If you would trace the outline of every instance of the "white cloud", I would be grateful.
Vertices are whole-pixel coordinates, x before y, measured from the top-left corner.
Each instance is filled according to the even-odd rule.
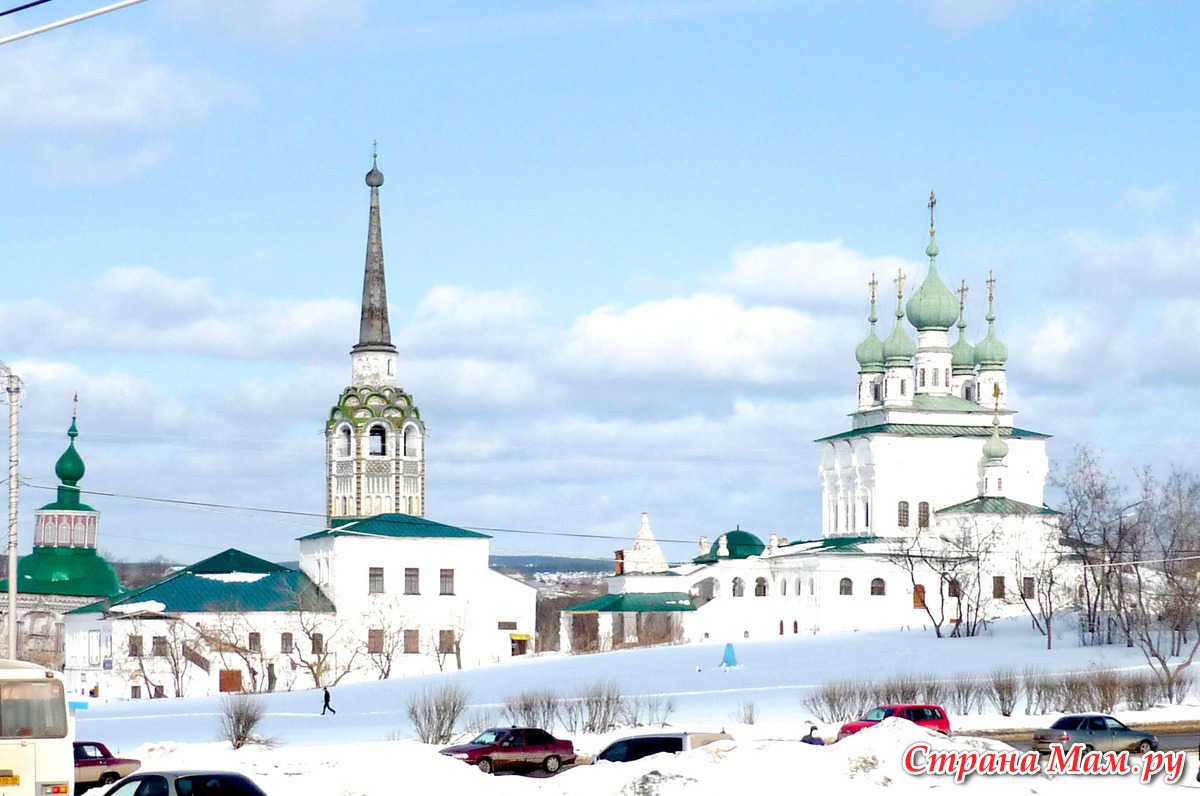
[[[496,291],[474,292],[458,286],[436,286],[422,299],[417,308],[415,324],[404,331],[414,349],[430,352],[436,350],[441,356],[448,352],[464,352],[501,360],[516,359],[524,351],[541,344],[544,333],[535,326],[535,317],[539,307],[536,301],[518,291]]]
[[[171,11],[186,21],[246,43],[261,45],[265,42],[292,48],[309,41],[343,35],[360,29],[373,0],[245,0],[223,0],[217,4],[209,0],[175,0],[170,4]]]
[[[1172,183],[1164,183],[1159,185],[1150,187],[1143,187],[1135,186],[1126,191],[1125,198],[1128,203],[1147,211],[1154,211],[1173,202],[1180,192],[1179,184]]]
[[[558,357],[561,371],[597,380],[630,379],[705,381],[730,381],[763,384],[807,381],[817,376],[807,368],[835,344],[835,328],[797,311],[775,307],[744,307],[731,297],[699,293],[690,297],[643,303],[625,311],[605,306],[577,320]]]
[[[147,40],[137,37],[63,31],[6,46],[0,76],[0,140],[32,140],[31,152],[51,166],[57,178],[87,183],[117,177],[156,166],[170,155],[170,136],[199,125],[220,106],[250,104],[255,100],[247,87],[224,79],[208,68],[182,68],[162,61],[153,54]]]
[[[1096,234],[1071,234],[1066,239],[1072,251],[1064,277],[1065,289],[1075,296],[1079,294],[1120,298],[1126,311],[1140,300],[1155,296],[1174,296],[1200,289],[1200,226],[1196,226],[1183,238],[1174,238],[1158,233],[1122,241],[1114,241]]]
[[[862,307],[864,316],[868,295],[867,285],[873,273],[881,284],[888,285],[900,269],[910,278],[920,270],[918,265],[896,257],[869,257],[847,248],[840,239],[821,242],[795,242],[776,246],[752,248],[735,255],[732,270],[715,278],[714,285],[762,302],[820,309],[831,307]]]
[[[935,25],[958,32],[966,31],[1002,20],[1031,4],[1033,0],[932,0],[930,7],[930,16]]]

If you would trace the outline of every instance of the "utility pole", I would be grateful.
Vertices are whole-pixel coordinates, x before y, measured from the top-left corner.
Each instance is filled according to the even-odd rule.
[[[7,562],[8,570],[8,597],[7,626],[8,634],[7,657],[15,660],[17,656],[17,611],[16,607],[17,585],[17,543],[19,482],[18,463],[18,427],[20,379],[4,362],[0,360],[0,375],[6,376],[6,388],[9,404],[9,493],[8,548]]]

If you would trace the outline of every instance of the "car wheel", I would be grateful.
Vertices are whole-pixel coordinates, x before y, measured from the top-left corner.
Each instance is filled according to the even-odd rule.
[[[544,762],[543,767],[546,772],[550,774],[556,773],[561,767],[561,761],[559,757],[555,756],[549,756]]]
[[[1136,753],[1145,754],[1152,750],[1152,745],[1149,739],[1142,739],[1136,746]]]
[[[480,758],[477,764],[479,770],[485,774],[490,774],[494,773],[494,768],[493,763],[490,758]]]
[[[106,786],[113,784],[120,778],[120,775],[114,772],[107,772],[101,776],[99,780],[99,785]]]

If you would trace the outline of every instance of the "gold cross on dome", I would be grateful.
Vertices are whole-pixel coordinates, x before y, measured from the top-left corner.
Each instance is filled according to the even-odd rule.
[[[876,274],[873,272],[871,276],[871,279],[868,284],[870,288],[871,294],[871,302],[874,303],[876,298],[876,289],[878,285],[878,282],[876,278]]]
[[[928,206],[930,213],[930,228],[931,234],[933,234],[934,228],[934,212],[936,205],[936,199],[934,191],[931,190]]]

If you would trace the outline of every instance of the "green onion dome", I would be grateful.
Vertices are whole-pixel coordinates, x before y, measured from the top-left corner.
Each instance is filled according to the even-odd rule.
[[[1008,357],[1007,347],[994,336],[994,323],[995,317],[989,301],[989,311],[986,317],[988,324],[987,336],[975,346],[975,362],[984,370],[1002,370]]]
[[[938,252],[936,245],[931,241],[925,252],[930,256],[930,264],[928,273],[922,284],[910,298],[907,305],[907,318],[919,331],[932,330],[948,330],[955,322],[959,316],[959,303],[952,292],[941,280],[937,272],[935,260]]]
[[[877,372],[883,372],[885,361],[883,343],[877,336],[875,327],[877,319],[875,311],[874,299],[872,300],[870,316],[869,315],[870,329],[868,336],[856,346],[855,355],[860,367],[860,373]]]
[[[909,364],[916,353],[917,347],[915,343],[905,330],[903,322],[904,314],[902,307],[898,306],[896,312],[896,323],[893,332],[883,343],[883,352],[887,366],[900,366]]]
[[[983,447],[983,455],[989,464],[998,464],[1004,459],[1009,450],[1008,445],[1000,438],[998,418],[993,416],[993,429],[992,434]]]
[[[86,469],[81,457],[75,448],[75,438],[78,434],[74,417],[68,433],[70,440],[68,448],[59,458],[55,467],[55,473],[62,482],[69,486],[75,486],[84,475]]]
[[[951,348],[952,362],[953,371],[955,375],[965,375],[970,373],[974,370],[975,362],[975,347],[966,337],[966,325],[965,318],[961,313],[957,326],[959,334],[957,341]]]
[[[72,547],[35,547],[32,553],[21,558],[18,563],[17,578],[18,591],[25,594],[42,594],[96,597],[111,597],[121,593],[119,580],[112,566],[92,548]]]

